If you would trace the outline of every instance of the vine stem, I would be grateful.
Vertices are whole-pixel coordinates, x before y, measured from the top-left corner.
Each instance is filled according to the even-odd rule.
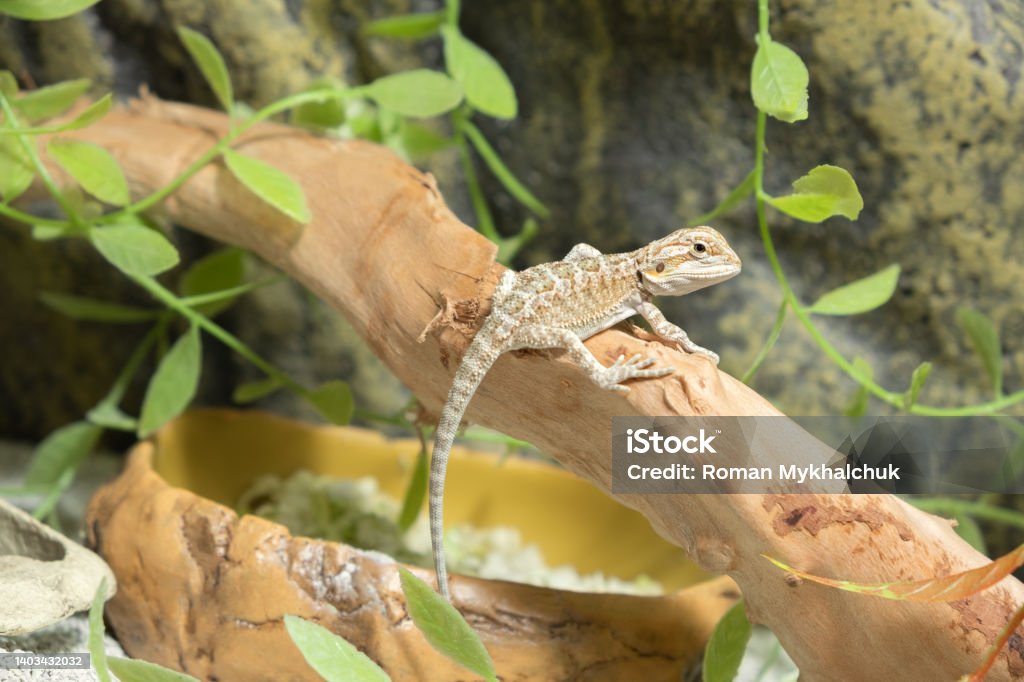
[[[466,180],[467,188],[477,217],[479,231],[492,242],[498,243],[501,237],[498,233],[476,174],[464,129],[466,121],[466,112],[458,109],[452,113],[453,127],[460,160]]]
[[[769,20],[770,16],[769,11],[769,0],[758,0],[758,30],[761,41],[765,43],[770,40],[769,27]]]
[[[748,369],[740,379],[744,384],[748,384],[758,371],[780,337],[789,305],[789,299],[785,297],[779,307],[776,318],[767,338]]]
[[[270,378],[275,380],[301,396],[308,397],[309,391],[253,351],[235,336],[208,318],[194,310],[181,299],[158,283],[154,278],[131,275],[130,278],[156,299],[217,339],[222,343],[262,371]]]
[[[16,132],[15,137],[28,156],[47,189],[75,227],[83,227],[80,217],[65,196],[60,191],[53,178],[42,162],[34,142],[30,142],[27,135]],[[10,128],[19,129],[18,119],[6,96],[0,93],[0,107]]]
[[[15,221],[30,225],[42,225],[62,228],[67,226],[69,221],[50,218],[46,218],[32,215],[21,211],[4,203],[0,203],[0,214]]]

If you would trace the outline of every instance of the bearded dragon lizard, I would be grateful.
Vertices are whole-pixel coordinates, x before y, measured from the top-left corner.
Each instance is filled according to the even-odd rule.
[[[719,356],[691,341],[685,331],[668,321],[651,300],[655,296],[680,296],[726,280],[740,273],[741,261],[718,231],[707,227],[684,228],[632,252],[604,255],[588,244],[577,244],[562,261],[538,265],[519,272],[505,271],[494,291],[490,312],[465,353],[454,377],[436,432],[429,474],[429,515],[434,564],[440,593],[450,601],[443,545],[443,497],[447,463],[453,442],[471,398],[493,363],[505,352],[518,349],[563,348],[599,387],[625,394],[631,390],[621,382],[631,379],[666,376],[672,368],[654,368],[654,358],[635,355],[628,359],[621,355],[609,368],[601,365],[582,341],[638,313],[647,321],[658,336],[688,352],[704,355],[717,364]]]

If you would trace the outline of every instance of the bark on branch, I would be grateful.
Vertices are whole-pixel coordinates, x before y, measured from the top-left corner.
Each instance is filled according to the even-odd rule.
[[[751,619],[771,626],[808,680],[951,680],[973,669],[1024,595],[1022,585],[1012,578],[973,598],[946,604],[912,604],[874,599],[807,584],[794,585],[759,555],[767,553],[815,573],[864,581],[924,578],[980,565],[987,560],[957,537],[948,522],[918,511],[890,496],[762,495],[649,495],[618,498],[643,513],[663,536],[682,547],[707,570],[729,573],[743,589]],[[281,126],[265,125],[246,135],[236,147],[277,167],[302,182],[314,220],[302,228],[252,196],[219,163],[207,167],[166,202],[164,211],[176,222],[221,241],[245,247],[290,274],[344,314],[383,361],[429,408],[439,409],[469,336],[449,325],[417,342],[443,301],[475,300],[484,307],[502,268],[494,262],[495,246],[459,221],[447,208],[431,177],[403,163],[388,150],[368,143],[329,141]],[[503,356],[491,371],[469,409],[467,419],[535,443],[578,475],[609,492],[611,479],[610,430],[613,415],[778,415],[766,400],[704,359],[686,355],[620,330],[609,330],[586,341],[595,356],[608,362],[623,353],[644,352],[677,369],[673,376],[635,383],[627,398],[598,388],[567,360],[531,354]],[[220,113],[147,99],[113,112],[95,126],[67,135],[99,143],[116,155],[137,197],[164,185],[227,130],[226,119]],[[1010,646],[990,679],[1024,677],[1021,650]]]

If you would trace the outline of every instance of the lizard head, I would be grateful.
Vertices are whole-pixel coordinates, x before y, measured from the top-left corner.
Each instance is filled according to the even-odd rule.
[[[666,237],[651,243],[637,251],[637,271],[642,289],[653,295],[682,295],[721,282],[738,274],[741,269],[741,261],[720,233],[710,227],[703,226],[677,230]]]

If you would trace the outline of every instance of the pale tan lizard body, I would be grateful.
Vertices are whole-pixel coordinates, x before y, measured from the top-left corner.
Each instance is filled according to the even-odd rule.
[[[583,340],[635,314],[643,315],[657,335],[680,346],[685,351],[710,356],[717,365],[718,356],[692,342],[684,331],[667,320],[651,302],[653,296],[686,294],[736,276],[741,268],[741,261],[718,231],[705,227],[682,229],[633,252],[604,255],[589,245],[579,244],[561,261],[543,264],[518,272],[506,271],[494,291],[490,313],[464,355],[456,373],[436,430],[429,480],[429,510],[434,563],[440,591],[450,601],[444,555],[442,510],[445,474],[449,453],[466,408],[487,371],[503,352],[526,348],[563,348],[598,386],[626,394],[630,389],[620,383],[628,379],[664,376],[674,370],[667,368],[652,368],[654,358],[620,357],[611,367],[603,367],[584,345]]]

